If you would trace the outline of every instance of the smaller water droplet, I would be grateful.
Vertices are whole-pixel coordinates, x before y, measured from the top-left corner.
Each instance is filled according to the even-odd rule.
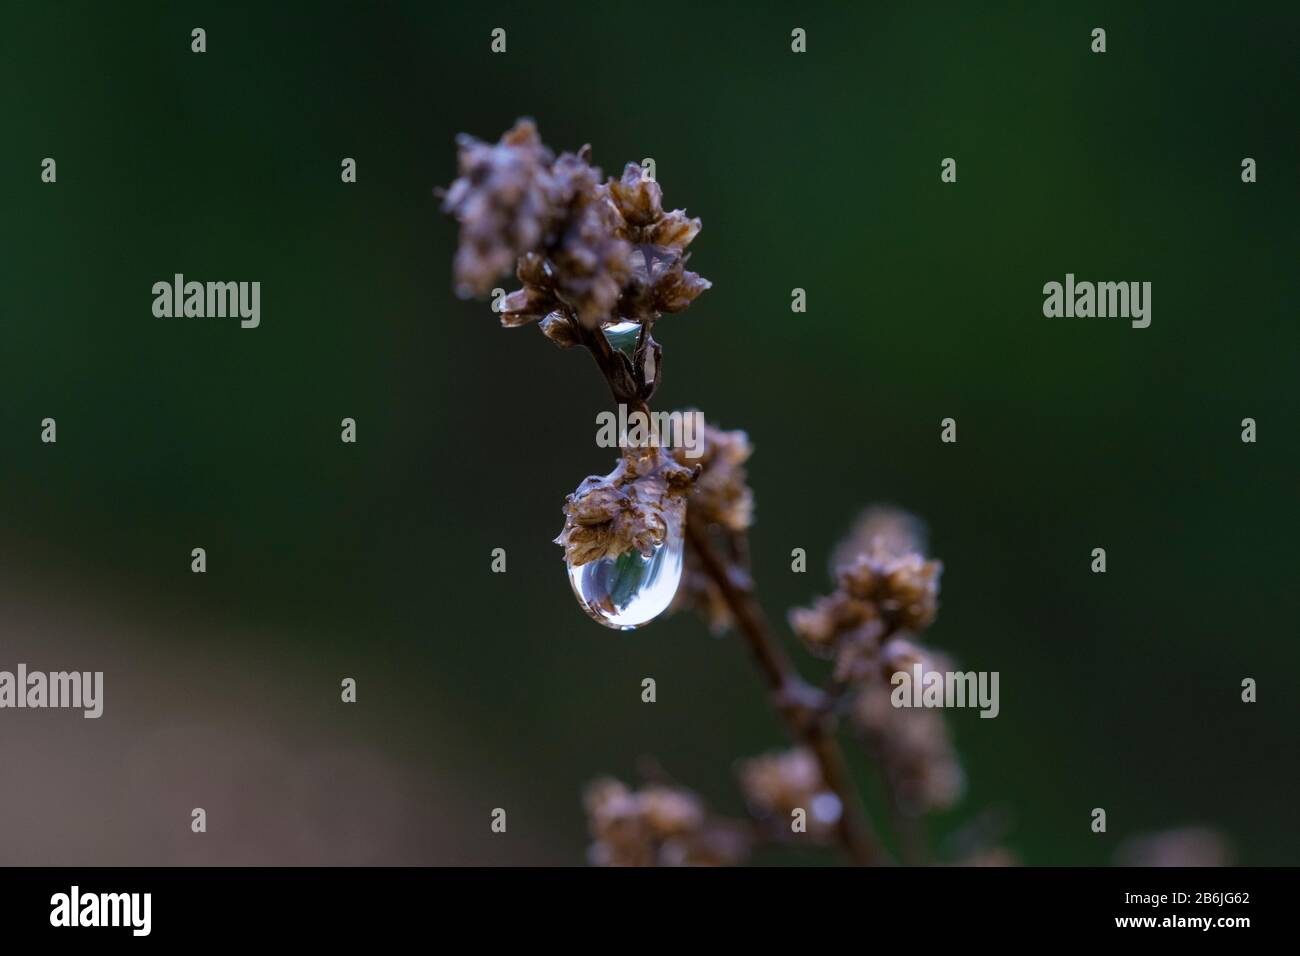
[[[631,359],[634,355],[639,339],[641,324],[635,321],[624,321],[603,326],[602,331],[612,347],[622,352]]]
[[[821,823],[828,824],[833,824],[839,821],[842,811],[842,805],[840,799],[832,792],[827,791],[816,794],[813,798],[811,806],[812,816]]]
[[[593,619],[609,628],[631,630],[645,625],[667,609],[675,595],[682,575],[683,539],[681,529],[670,529],[664,542],[648,558],[633,549],[615,558],[604,558],[576,567],[568,566],[569,579],[578,602]]]

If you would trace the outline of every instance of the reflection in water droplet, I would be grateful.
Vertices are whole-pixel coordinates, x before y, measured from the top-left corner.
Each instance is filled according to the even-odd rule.
[[[641,325],[635,321],[623,321],[604,326],[602,330],[606,338],[613,347],[622,352],[630,358],[634,356],[640,333]]]
[[[646,624],[665,610],[673,600],[682,575],[683,537],[680,529],[674,529],[660,546],[647,558],[633,549],[614,559],[606,558],[568,569],[570,581],[579,603],[592,618],[611,629],[630,630]]]

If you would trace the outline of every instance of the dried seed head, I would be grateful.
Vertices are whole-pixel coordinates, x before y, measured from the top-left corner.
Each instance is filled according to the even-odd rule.
[[[702,229],[701,219],[688,217],[684,210],[675,210],[664,215],[643,233],[652,245],[677,252],[682,254]]]
[[[837,575],[842,567],[855,563],[859,555],[898,556],[910,553],[925,554],[927,550],[927,535],[923,522],[911,514],[893,506],[877,505],[868,508],[857,518],[850,532],[834,551],[831,564],[831,573]]]
[[[694,470],[679,465],[658,447],[628,448],[616,468],[609,475],[588,477],[564,502],[565,526],[555,542],[564,548],[566,561],[574,568],[602,558],[616,558],[632,549],[649,557],[684,520],[687,496],[694,474]]]
[[[684,447],[673,447],[673,455],[680,464],[699,467],[700,471],[692,489],[689,501],[691,519],[705,527],[717,525],[724,533],[735,536],[747,530],[753,519],[753,494],[747,483],[745,464],[752,453],[752,448],[744,431],[725,431],[706,425],[700,438],[699,456],[688,457]],[[716,581],[705,571],[693,549],[688,549],[681,581],[672,610],[692,609],[704,618],[713,633],[722,634],[734,624],[733,615]],[[696,410],[683,411],[683,420],[698,418]]]
[[[540,327],[542,332],[554,343],[561,348],[567,349],[580,344],[577,332],[568,318],[562,315],[553,313],[542,320]]]
[[[652,785],[635,792],[617,780],[603,779],[590,784],[584,795],[590,831],[594,841],[588,855],[596,865],[638,866],[726,865],[740,862],[749,851],[749,838],[732,824],[709,819],[700,797],[682,788]]]
[[[837,591],[831,595],[818,597],[810,607],[793,609],[788,616],[792,630],[805,641],[811,651],[820,657],[829,657],[839,643],[849,639],[871,638],[873,646],[884,633],[884,626],[874,603],[857,599]]]
[[[642,324],[653,324],[663,312],[675,313],[683,311],[704,291],[711,287],[711,283],[683,267],[687,257],[674,254],[664,247],[644,245],[634,247],[630,260],[631,269],[615,308],[618,319],[636,321]]]
[[[617,235],[620,219],[599,189],[601,171],[588,163],[589,149],[585,147],[579,154],[564,154],[555,164],[554,174],[569,198],[566,213],[546,251],[554,293],[588,328],[596,328],[610,319],[621,290],[631,271],[631,246]]]
[[[739,768],[740,781],[747,800],[756,817],[787,826],[795,810],[802,809],[806,812],[807,833],[816,838],[828,838],[834,831],[842,811],[838,798],[825,783],[816,757],[809,749],[801,747],[791,750],[763,755],[743,761]]]
[[[904,638],[896,636],[882,642],[878,636],[862,637],[860,633],[844,637],[836,646],[834,676],[839,683],[857,685],[882,681],[891,685],[894,675],[901,672],[914,675],[914,667],[920,666],[922,675],[935,671],[950,670],[950,663],[945,657]]]
[[[792,609],[788,618],[793,631],[819,656],[837,658],[837,672],[843,680],[871,672],[882,642],[893,635],[916,633],[928,627],[935,619],[941,562],[925,559],[918,551],[905,549],[916,546],[918,526],[899,511],[869,512],[852,537],[836,550],[837,588],[832,594],[817,598],[810,607]]]
[[[992,868],[1015,867],[1021,865],[1020,860],[1014,852],[1005,847],[997,846],[973,851],[952,865],[961,867],[984,868]]]
[[[665,213],[662,206],[662,189],[657,181],[647,178],[636,163],[628,163],[618,181],[611,179],[605,186],[605,192],[622,219],[619,235],[634,245],[654,247],[661,256],[670,257],[681,256],[701,229],[699,218],[689,218],[682,208]]]
[[[840,571],[840,590],[853,599],[872,602],[892,630],[920,631],[933,622],[937,609],[938,582],[942,567],[940,562],[926,560],[915,552],[895,557],[860,556],[857,561]]]
[[[745,431],[725,431],[705,424],[698,457],[687,457],[687,448],[673,447],[673,455],[680,464],[687,466],[699,465],[700,471],[690,497],[693,518],[707,525],[715,524],[730,532],[744,532],[753,522],[753,494],[747,483],[745,465],[753,451]],[[698,411],[686,410],[682,418],[698,418]]]
[[[501,312],[502,324],[514,328],[559,313],[574,317],[590,329],[626,319],[651,325],[663,313],[682,312],[710,283],[685,267],[686,249],[702,226],[680,210],[664,213],[659,183],[643,177],[639,166],[630,163],[620,179],[602,182],[601,170],[590,163],[590,147],[557,157],[542,144],[532,121],[522,119],[495,144],[487,144],[467,136],[460,137],[460,175],[445,194],[444,208],[461,222],[460,245],[454,262],[457,290],[462,295],[484,295],[498,277],[516,265],[522,288],[506,297]],[[565,345],[555,333],[547,336]]]
[[[697,830],[704,821],[704,805],[695,795],[683,790],[661,786],[650,786],[643,789],[640,795],[641,809],[647,823],[655,834],[664,837],[678,836]]]
[[[1203,826],[1190,826],[1181,828],[1138,835],[1125,841],[1115,853],[1115,862],[1122,866],[1157,867],[1219,867],[1231,865],[1233,861],[1233,850],[1227,839],[1219,832]]]
[[[688,218],[683,209],[664,213],[660,184],[645,177],[637,163],[628,163],[620,180],[610,180],[605,189],[621,220],[617,234],[632,245],[631,270],[616,308],[619,318],[653,324],[662,313],[681,312],[712,284],[684,267],[687,247],[700,231],[700,220]]]
[[[463,296],[485,295],[498,277],[512,268],[518,255],[541,244],[556,212],[555,184],[550,169],[554,156],[542,143],[532,120],[521,119],[493,145],[463,134],[457,140],[459,152],[459,176],[445,192],[443,208],[460,222],[460,240],[453,266],[457,293]]]
[[[855,701],[853,716],[857,726],[870,740],[894,792],[899,795],[905,811],[915,814],[946,809],[956,803],[964,790],[964,778],[943,719],[937,711],[920,708],[897,708],[892,705],[890,688],[885,683],[872,683],[864,686]]]
[[[642,168],[637,163],[627,163],[619,180],[611,179],[607,185],[607,191],[613,204],[623,218],[628,233],[627,239],[640,240],[640,230],[656,223],[663,217],[662,190],[657,181],[644,175]]]
[[[667,263],[662,259],[653,261],[647,273],[651,310],[658,313],[678,313],[685,310],[701,293],[711,287],[711,283],[697,274],[684,268],[686,256]]]
[[[849,539],[836,550],[837,588],[832,594],[817,598],[811,606],[790,611],[790,626],[813,652],[834,660],[833,679],[857,692],[853,702],[854,723],[872,745],[892,786],[909,812],[919,813],[951,806],[960,796],[965,782],[941,714],[921,708],[895,708],[891,701],[891,678],[899,671],[911,673],[917,664],[924,672],[947,669],[948,662],[913,641],[910,636],[929,626],[935,618],[941,562],[926,559],[919,550],[923,537],[919,523],[895,509],[872,509],[865,513]]]

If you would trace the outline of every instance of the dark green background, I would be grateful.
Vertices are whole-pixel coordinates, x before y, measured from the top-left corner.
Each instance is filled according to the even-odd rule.
[[[691,262],[715,287],[655,331],[666,353],[659,407],[695,406],[754,440],[756,579],[772,616],[825,590],[827,554],[862,505],[890,500],[923,516],[944,569],[941,615],[929,638],[967,668],[1001,671],[1001,717],[951,717],[970,791],[936,836],[991,807],[1013,823],[1006,842],[1028,863],[1105,863],[1125,836],[1201,821],[1225,832],[1245,863],[1297,862],[1296,331],[1297,25],[1293,4],[921,4],[776,7],[750,4],[6,4],[0,28],[0,665],[106,670],[106,716],[96,723],[61,713],[0,713],[0,862],[581,862],[586,841],[579,787],[599,771],[631,778],[646,753],[724,810],[740,811],[732,762],[784,742],[741,644],[683,615],[623,636],[589,623],[572,600],[556,545],[562,495],[613,461],[592,439],[608,393],[585,355],[559,352],[533,330],[501,331],[485,304],[455,300],[448,271],[456,234],[431,192],[454,177],[456,132],[491,138],[526,114],[558,150],[590,142],[605,171],[652,156],[668,202],[704,219]],[[178,271],[195,280],[261,280],[262,324],[152,317],[150,285]],[[1069,271],[1081,279],[1153,282],[1153,324],[1042,317],[1042,284]],[[209,834],[188,833],[192,806],[209,809]],[[338,703],[343,675],[359,679],[359,703]],[[959,444],[939,443],[939,419],[958,419]],[[509,834],[489,834],[491,808],[508,809]],[[808,549],[810,574],[789,572],[791,548]],[[58,445],[38,441],[43,417],[58,418]],[[358,420],[358,444],[339,443],[341,417]],[[189,573],[194,546],[208,548],[207,575]],[[639,702],[642,677],[657,678],[659,703]],[[1090,833],[1089,811],[1107,808],[1109,833]],[[1259,680],[1258,704],[1238,700],[1244,676]],[[339,182],[343,156],[357,158],[358,184]],[[1089,52],[1092,27],[1108,29],[1108,53]],[[508,549],[508,574],[488,572],[494,547]],[[488,52],[495,26],[508,29],[508,54]],[[792,27],[808,30],[808,54],[790,53]],[[1238,440],[1244,416],[1259,421],[1258,444]],[[1240,182],[1241,157],[1258,160],[1259,182]],[[939,183],[945,156],[958,159],[958,184]],[[44,156],[58,160],[57,185],[38,180]],[[1110,555],[1107,575],[1088,572],[1096,546]],[[807,314],[789,312],[794,286],[808,290]],[[207,29],[208,53],[189,52],[194,26]]]

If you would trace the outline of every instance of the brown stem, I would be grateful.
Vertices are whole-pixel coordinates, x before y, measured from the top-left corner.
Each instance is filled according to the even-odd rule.
[[[747,574],[735,574],[709,541],[706,532],[688,519],[686,530],[688,542],[699,558],[706,572],[718,587],[749,644],[755,660],[771,691],[777,708],[795,739],[803,741],[816,756],[826,785],[840,798],[841,810],[838,826],[839,837],[851,859],[859,865],[877,865],[888,860],[863,813],[861,803],[834,731],[834,722],[827,709],[825,696],[799,677],[779,642],[773,638],[762,610],[753,596]]]
[[[816,756],[825,783],[840,800],[841,810],[837,828],[841,843],[852,861],[860,865],[874,865],[889,861],[862,811],[862,806],[834,732],[834,718],[824,694],[801,679],[778,642],[772,637],[764,614],[752,594],[744,542],[737,542],[730,562],[722,559],[713,548],[703,530],[688,521],[686,531],[689,542],[699,556],[707,573],[715,581],[749,642],[754,657],[773,695],[774,703],[795,739],[803,741]],[[615,351],[600,331],[586,328],[571,313],[568,318],[579,341],[588,349],[606,379],[613,398],[648,416],[650,410],[641,395],[641,384],[622,353]]]
[[[601,331],[589,329],[571,315],[569,320],[579,340],[589,351],[606,380],[615,402],[628,405],[632,410],[640,411],[648,415],[648,407],[639,394],[640,386],[626,357],[614,349]]]

